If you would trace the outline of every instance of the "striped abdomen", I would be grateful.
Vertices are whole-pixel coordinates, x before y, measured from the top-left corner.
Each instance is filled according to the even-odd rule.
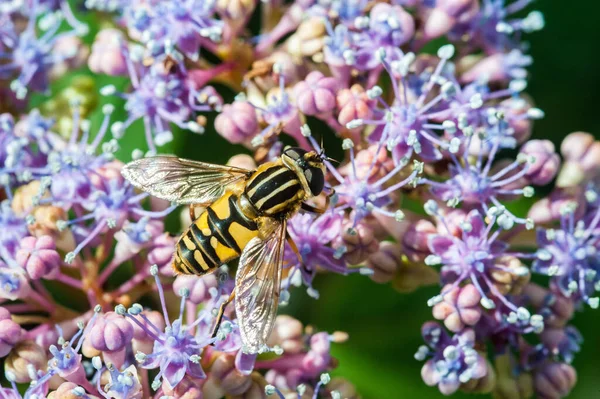
[[[305,192],[295,172],[279,162],[262,164],[246,183],[245,192],[249,200],[255,207],[259,214],[272,216],[283,213],[293,208],[305,198]]]
[[[221,265],[239,257],[242,251],[249,241],[258,235],[257,226],[255,222],[247,218],[240,210],[237,203],[237,197],[231,193],[227,193],[211,205],[197,218],[179,240],[176,246],[176,251],[173,266],[177,273],[202,275],[213,271]]]

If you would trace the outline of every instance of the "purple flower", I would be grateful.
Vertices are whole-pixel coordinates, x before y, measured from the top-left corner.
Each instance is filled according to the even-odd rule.
[[[192,60],[198,60],[200,47],[204,42],[219,42],[223,32],[223,22],[216,19],[215,10],[216,1],[184,0],[180,2],[162,2],[148,3],[144,1],[134,1],[130,3],[124,3],[122,11],[125,23],[131,36],[141,41],[145,46],[150,56],[160,57],[166,55],[174,56],[179,51]]]
[[[498,216],[497,209],[491,209],[487,216],[491,222],[486,225],[482,216],[478,211],[471,211],[460,224],[461,231],[458,237],[450,234],[450,228],[446,227],[448,234],[433,234],[429,236],[428,243],[431,254],[425,259],[425,263],[429,265],[441,264],[441,279],[444,284],[452,284],[442,294],[431,299],[428,303],[432,306],[442,301],[445,294],[451,289],[469,281],[479,292],[481,305],[487,309],[499,308],[504,313],[516,313],[511,319],[521,310],[506,295],[519,291],[524,283],[528,281],[530,273],[527,267],[523,266],[513,254],[507,251],[507,244],[499,240],[498,236],[503,229],[508,218],[502,215]],[[532,319],[528,317],[526,321],[538,326],[540,320],[537,316]],[[430,211],[436,207],[430,201],[425,207]],[[492,233],[492,229],[495,223],[499,224],[499,229]],[[447,222],[443,216],[439,216],[443,225],[447,226]]]
[[[188,129],[196,133],[203,133],[204,128],[190,118],[194,110],[205,111],[220,107],[220,98],[213,96],[207,96],[199,89],[197,90],[192,82],[187,80],[185,75],[179,68],[173,72],[166,71],[161,64],[154,64],[149,67],[145,67],[138,63],[131,60],[132,54],[127,54],[128,68],[133,88],[132,93],[118,93],[113,85],[106,86],[101,89],[101,95],[117,95],[126,100],[125,107],[129,117],[123,122],[115,122],[111,127],[112,135],[118,138],[122,137],[128,127],[135,121],[139,119],[143,120],[146,139],[151,152],[156,153],[156,146],[161,146],[171,141],[173,137],[169,126],[170,122],[183,129]]]
[[[290,219],[288,223],[288,230],[290,235],[297,247],[302,258],[302,263],[298,264],[298,257],[290,249],[286,254],[286,258],[292,266],[287,281],[282,284],[288,286],[299,277],[309,288],[309,293],[315,297],[319,294],[312,287],[312,282],[318,270],[323,269],[344,275],[353,272],[365,271],[359,268],[349,269],[343,257],[344,249],[336,249],[331,246],[334,240],[341,234],[344,214],[333,210],[316,217],[310,214],[299,214]]]
[[[429,358],[422,368],[421,373],[423,379],[428,386],[437,386],[442,394],[449,395],[455,392],[462,384],[485,377],[488,372],[486,360],[474,349],[475,341],[475,332],[471,329],[466,329],[452,337],[435,322],[428,322],[423,325],[422,334],[427,346],[421,346],[415,355],[416,359],[421,361]]]
[[[47,91],[49,83],[49,76],[52,66],[62,63],[67,55],[53,51],[54,45],[63,38],[87,33],[87,26],[77,22],[71,16],[68,8],[46,15],[46,18],[41,19],[40,25],[44,33],[38,37],[36,30],[38,17],[44,14],[43,8],[35,0],[28,11],[28,22],[24,30],[20,32],[12,24],[2,32],[2,41],[3,47],[0,47],[0,57],[9,61],[0,67],[0,77],[7,79],[12,79],[10,86],[20,100],[25,98],[29,90],[38,91]],[[77,24],[70,26],[70,30],[58,31],[64,19],[70,24]]]
[[[352,227],[356,226],[359,221],[372,214],[378,214],[400,220],[405,216],[400,210],[390,211],[389,206],[393,204],[395,197],[394,193],[401,188],[417,181],[417,175],[422,172],[423,164],[415,161],[413,171],[406,177],[399,181],[396,179],[399,174],[406,167],[406,162],[400,162],[388,171],[379,164],[379,157],[373,156],[368,164],[360,164],[356,162],[352,139],[344,139],[342,147],[350,152],[350,164],[343,175],[326,160],[327,169],[337,181],[337,185],[333,186],[336,194],[331,198],[336,211],[352,210]],[[318,147],[311,137],[313,147]],[[381,147],[378,147],[374,154],[378,154]],[[382,177],[377,178],[381,172]],[[388,184],[391,180],[395,183]]]
[[[503,207],[500,201],[502,197],[523,195],[530,198],[534,193],[533,188],[529,186],[522,187],[519,183],[524,177],[534,176],[535,171],[530,172],[530,168],[535,161],[525,153],[519,155],[516,160],[504,167],[492,169],[496,154],[502,141],[497,138],[493,140],[493,147],[484,162],[482,151],[477,159],[472,161],[467,150],[463,151],[461,158],[451,155],[452,163],[449,167],[450,177],[445,181],[441,182],[426,178],[420,179],[420,183],[431,186],[431,193],[451,206],[455,206],[462,202],[469,208],[473,207],[481,209],[484,213],[488,211],[488,206]],[[517,223],[532,225],[532,221],[518,217],[507,210],[503,213]],[[466,149],[471,145],[470,139],[466,143]],[[545,180],[533,178],[537,183]]]
[[[31,288],[25,270],[17,266],[9,266],[0,260],[0,298],[15,300],[24,298],[31,292]]]
[[[593,308],[599,308],[599,298],[594,294],[600,290],[600,257],[598,251],[600,240],[600,230],[598,226],[600,219],[600,210],[593,212],[577,220],[574,214],[576,204],[572,203],[563,208],[563,214],[559,229],[548,229],[540,228],[537,232],[537,241],[539,248],[532,266],[533,271],[550,276],[554,285],[560,290],[561,294],[580,303],[586,303]]]
[[[27,224],[26,219],[15,214],[11,208],[10,201],[2,201],[0,204],[0,259],[3,258],[7,263],[14,259],[21,239],[28,235]]]
[[[520,34],[534,32],[542,29],[545,23],[542,12],[537,11],[533,11],[523,18],[514,18],[513,14],[517,13],[522,10],[530,4],[533,0],[519,0],[509,3],[505,0],[484,0],[478,15],[463,26],[457,26],[452,33],[458,37],[466,34],[472,38],[474,43],[480,46],[488,52],[501,51],[521,46],[520,38]]]
[[[374,6],[370,11],[369,18],[364,18],[360,22],[358,28],[362,30],[352,39],[356,47],[351,57],[355,60],[354,65],[358,68],[362,70],[368,71],[379,66],[379,61],[377,53],[381,51],[387,53],[390,61],[399,60],[404,54],[400,46],[412,39],[415,29],[415,23],[412,16],[401,7],[382,3]],[[367,23],[361,22],[366,19]]]
[[[164,331],[160,331],[142,312],[143,308],[139,304],[135,304],[127,310],[121,305],[114,309],[117,313],[126,317],[130,321],[136,324],[150,336],[154,339],[154,346],[152,352],[148,354],[137,352],[136,357],[141,367],[151,369],[159,367],[160,371],[153,381],[153,387],[159,388],[161,377],[172,388],[176,387],[182,380],[186,374],[194,378],[207,378],[200,364],[200,356],[204,347],[210,344],[213,340],[205,337],[199,339],[192,333],[193,329],[202,319],[197,319],[192,325],[185,325],[183,320],[186,301],[190,292],[183,288],[182,293],[179,317],[171,323],[166,310],[166,305],[162,285],[157,275],[159,269],[154,265],[151,272],[154,277],[160,297],[166,324]],[[146,322],[142,324],[135,316],[139,316]]]
[[[108,371],[108,377],[109,381],[104,387],[100,387],[100,377],[98,381],[98,391],[104,398],[111,399],[141,399],[143,394],[142,384],[141,383],[138,376],[138,371],[134,365],[129,366],[120,371],[111,364],[104,368],[99,357],[92,358],[92,363],[95,369],[99,372]]]
[[[78,330],[68,342],[65,338],[61,329],[58,325],[56,327],[59,333],[58,346],[50,344],[49,351],[52,357],[48,362],[48,374],[55,374],[70,382],[80,385],[89,390],[93,390],[93,388],[87,379],[82,362],[82,356],[79,352],[83,345],[85,339],[87,339],[90,332],[101,309],[98,304],[94,310],[94,314],[86,326],[82,321],[77,323]]]

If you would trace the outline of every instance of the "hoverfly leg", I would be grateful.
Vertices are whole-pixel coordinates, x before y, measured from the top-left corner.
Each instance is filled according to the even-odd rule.
[[[221,304],[217,315],[217,319],[212,333],[211,338],[215,338],[216,337],[222,321],[224,314],[226,308],[228,304],[232,302],[235,297],[235,290],[234,290],[226,301]],[[214,345],[214,343],[210,345]]]
[[[301,255],[299,251],[297,246],[289,234],[289,233],[286,232],[286,240],[292,250],[297,257],[300,264],[303,264],[303,260]]]
[[[301,209],[304,211],[317,214],[321,214],[325,213],[326,209],[323,209],[315,207],[306,203],[302,203],[301,205]]]

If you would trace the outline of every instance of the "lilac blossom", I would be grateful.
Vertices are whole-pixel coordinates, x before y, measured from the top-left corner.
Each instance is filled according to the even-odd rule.
[[[129,126],[135,121],[139,119],[143,120],[145,135],[150,151],[156,153],[156,146],[161,146],[171,141],[173,137],[170,127],[170,122],[183,129],[188,129],[196,133],[203,133],[204,128],[191,118],[193,111],[207,111],[218,107],[222,100],[209,92],[198,90],[182,71],[171,73],[158,64],[148,67],[132,62],[131,57],[140,55],[132,54],[127,54],[128,69],[133,88],[132,93],[120,93],[111,85],[101,88],[101,95],[117,95],[126,100],[125,107],[128,113],[127,121],[112,123],[111,130],[114,137],[121,138]]]
[[[200,364],[202,349],[213,341],[209,338],[197,339],[191,332],[196,325],[201,322],[201,318],[196,319],[191,325],[184,325],[184,312],[189,290],[183,289],[181,293],[181,303],[179,317],[172,322],[169,321],[164,298],[163,288],[157,275],[158,271],[155,265],[152,270],[159,292],[166,325],[164,331],[160,331],[152,322],[145,318],[140,305],[136,304],[127,310],[122,306],[115,309],[117,313],[125,317],[137,325],[155,340],[154,347],[151,353],[138,352],[135,357],[143,368],[159,368],[161,372],[154,378],[153,387],[159,387],[161,378],[165,380],[172,388],[176,387],[182,380],[186,374],[192,377],[203,379],[206,375]],[[148,325],[143,324],[134,316],[139,315]]]
[[[446,234],[434,234],[429,237],[428,244],[431,254],[425,260],[426,264],[431,265],[441,264],[441,278],[443,283],[452,284],[451,289],[469,280],[477,290],[481,298],[480,303],[486,309],[502,308],[507,313],[518,313],[520,309],[506,296],[512,292],[518,292],[524,279],[528,279],[530,274],[529,269],[521,264],[515,256],[506,250],[508,245],[497,238],[502,230],[510,226],[512,222],[501,210],[494,208],[487,213],[490,222],[486,225],[482,216],[478,211],[471,211],[460,224],[461,233],[458,237],[451,234],[448,226]],[[444,293],[431,299],[429,303],[432,307],[443,300]],[[430,202],[425,206],[433,214],[438,212],[434,204]],[[539,316],[532,319],[528,317],[526,321],[536,325],[540,323]],[[442,223],[447,226],[444,216],[439,216]],[[494,224],[498,224],[498,230],[492,231]]]
[[[425,323],[422,329],[422,335],[427,345],[421,346],[414,357],[420,361],[428,359],[421,371],[422,376],[426,384],[432,386],[438,385],[439,391],[446,395],[454,393],[462,384],[485,377],[488,371],[486,361],[474,348],[475,340],[475,332],[471,329],[467,329],[452,337],[435,322]]]
[[[45,15],[37,25],[38,16],[44,15],[43,8],[38,1],[34,1],[29,10],[28,21],[25,29],[20,33],[13,24],[7,26],[13,29],[5,29],[0,37],[3,47],[0,52],[0,58],[9,60],[0,67],[0,76],[6,79],[11,79],[10,87],[21,100],[26,97],[29,90],[47,92],[49,81],[49,75],[51,67],[62,62],[70,56],[53,51],[56,44],[61,39],[72,36],[85,34],[88,30],[86,26],[74,20],[66,3],[57,11]],[[58,31],[63,20],[70,24],[70,30],[64,31]],[[43,32],[35,32],[38,25]]]
[[[574,213],[576,204],[572,203],[564,206],[559,228],[540,228],[537,232],[537,242],[539,246],[532,268],[534,272],[540,273],[551,276],[553,282],[563,295],[573,299],[579,303],[585,303],[594,308],[598,308],[599,300],[596,292],[600,290],[600,260],[597,254],[598,242],[598,224],[600,220],[600,210],[591,213],[580,219],[576,219]]]

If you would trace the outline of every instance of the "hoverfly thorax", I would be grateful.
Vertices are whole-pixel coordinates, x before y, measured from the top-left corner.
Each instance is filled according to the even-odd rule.
[[[285,165],[296,173],[306,193],[313,197],[318,195],[323,191],[325,180],[325,166],[322,157],[313,151],[308,152],[300,148],[292,147],[285,150],[282,155],[282,160]]]

